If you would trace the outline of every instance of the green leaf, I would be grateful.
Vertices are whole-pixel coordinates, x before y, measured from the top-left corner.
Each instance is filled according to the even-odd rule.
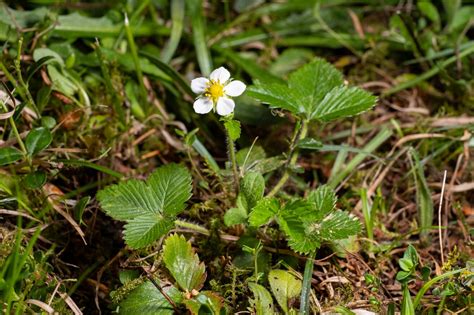
[[[31,130],[28,134],[25,140],[25,145],[27,150],[30,155],[34,155],[43,150],[49,146],[53,139],[52,135],[49,129],[43,127],[39,127]]]
[[[258,227],[267,223],[273,217],[278,213],[280,209],[280,205],[279,201],[275,198],[264,198],[257,202],[257,204],[253,208],[249,216],[249,223],[251,226]]]
[[[200,302],[201,306],[199,310],[199,314],[221,314],[224,305],[224,301],[222,297],[215,293],[211,291],[204,291],[199,294],[199,295],[195,297],[195,301]]]
[[[181,289],[190,292],[193,290],[197,290],[201,289],[206,278],[205,266],[204,263],[200,263],[198,256],[194,252],[190,243],[182,236],[175,234],[165,240],[163,252],[163,260],[166,267]]]
[[[254,298],[250,299],[250,303],[256,315],[268,315],[275,314],[274,309],[272,297],[269,291],[264,287],[256,283],[250,282],[249,281],[248,285],[254,296]]]
[[[146,182],[137,180],[131,180],[115,185],[110,186],[100,191],[97,196],[105,212],[113,218],[117,220],[127,221],[125,235],[126,242],[133,248],[139,248],[150,244],[158,238],[167,233],[173,226],[174,217],[184,209],[185,203],[190,197],[192,188],[190,175],[185,167],[174,164],[169,164],[159,168],[150,176]]]
[[[235,207],[237,208],[232,208],[227,210],[224,216],[224,221],[225,225],[230,227],[231,226],[245,223],[247,218],[247,212],[245,208],[241,207]]]
[[[301,281],[296,278],[290,273],[284,270],[270,270],[268,277],[269,283],[273,294],[285,314],[288,314],[289,311],[288,304],[289,301],[296,298],[300,295],[301,291],[302,285]]]
[[[246,200],[248,210],[252,209],[256,204],[263,196],[265,188],[265,181],[263,177],[260,173],[253,172],[246,173],[241,182],[240,192]]]
[[[124,233],[126,243],[132,248],[138,249],[149,245],[162,236],[169,232],[174,226],[174,221],[170,218],[168,218],[159,214],[143,214],[127,221],[127,224],[123,227],[125,228]]]
[[[236,120],[226,120],[224,123],[225,128],[227,131],[232,141],[235,141],[240,138],[241,130],[240,122]]]
[[[172,306],[168,301],[151,282],[145,282],[129,294],[126,299],[121,302],[119,312],[120,314],[135,315],[154,315],[158,314],[161,315],[174,314],[174,310]],[[182,295],[180,291],[174,287],[170,286],[162,289],[168,297],[176,303],[179,303],[182,299]]]
[[[298,142],[297,146],[302,149],[318,150],[323,147],[323,143],[313,138],[304,138]]]
[[[439,13],[437,9],[431,2],[427,1],[419,1],[418,3],[417,1],[417,6],[420,11],[434,23],[438,25],[440,21],[440,18]]]
[[[415,315],[415,310],[412,299],[410,295],[410,291],[408,289],[407,285],[404,285],[403,289],[403,293],[401,310],[401,314],[406,315]]]
[[[305,108],[305,112],[309,115],[315,111],[325,96],[335,88],[341,86],[343,83],[343,76],[334,66],[322,59],[316,58],[315,60],[307,64],[290,74],[288,82],[289,89],[293,91],[297,94],[299,101]]]
[[[327,215],[335,209],[337,198],[334,192],[330,187],[324,185],[319,187],[310,193],[307,200],[315,205],[316,212],[314,217],[311,217],[311,220],[316,220],[318,221],[323,219]]]
[[[293,91],[289,89],[286,85],[278,83],[262,83],[258,81],[254,85],[247,88],[246,94],[264,103],[268,104],[273,108],[279,108],[284,109],[296,114],[304,112],[304,108],[298,104],[299,102]]]
[[[43,171],[36,171],[30,173],[25,176],[24,181],[26,187],[30,189],[36,189],[40,188],[46,183],[47,177],[45,172]]]
[[[318,104],[314,106],[312,111],[308,114],[311,119],[316,119],[322,121],[330,121],[339,118],[352,116],[363,112],[375,106],[377,98],[368,92],[356,87],[350,88],[343,86],[332,89],[329,93],[328,92],[325,96]]]
[[[344,239],[352,235],[359,233],[361,229],[361,225],[357,217],[351,215],[346,212],[338,210],[329,214],[319,223],[314,223],[308,227],[309,231],[308,235],[316,238],[331,241],[333,240]]]
[[[23,157],[23,153],[17,149],[13,147],[3,147],[5,148],[0,148],[0,166],[7,165],[15,162],[19,160]]]

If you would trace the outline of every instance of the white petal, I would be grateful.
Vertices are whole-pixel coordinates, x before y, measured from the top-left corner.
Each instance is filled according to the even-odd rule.
[[[220,97],[217,102],[217,107],[216,105],[217,113],[222,116],[226,116],[232,113],[234,109],[235,105],[234,101],[232,99],[225,97]]]
[[[210,73],[210,79],[216,81],[216,80],[220,82],[220,83],[224,83],[229,80],[230,76],[230,74],[228,70],[223,67],[219,67],[221,68],[216,69]]]
[[[203,98],[199,98],[194,102],[193,107],[194,111],[199,114],[204,114],[208,113],[212,110],[213,106],[213,101],[206,97],[201,97]]]
[[[246,87],[246,85],[242,82],[238,80],[233,80],[235,81],[232,81],[224,87],[224,92],[226,95],[234,97],[239,96],[245,91]]]
[[[193,79],[191,82],[191,88],[194,93],[199,94],[203,93],[206,88],[207,88],[209,80],[207,78],[203,77],[198,77],[200,78]]]

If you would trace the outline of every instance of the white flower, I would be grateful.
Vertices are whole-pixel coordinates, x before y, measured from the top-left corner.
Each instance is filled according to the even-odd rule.
[[[234,111],[235,103],[230,97],[236,97],[242,94],[246,90],[246,85],[242,82],[238,80],[231,80],[229,71],[223,67],[221,67],[211,72],[209,79],[204,77],[201,77],[191,80],[191,88],[193,92],[200,95],[194,102],[193,107],[196,113],[201,114],[205,114],[210,112],[214,108],[220,116],[226,116],[230,114]]]

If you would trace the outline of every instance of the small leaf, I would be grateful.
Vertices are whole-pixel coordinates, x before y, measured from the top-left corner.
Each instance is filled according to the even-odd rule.
[[[125,300],[120,303],[120,307],[119,314],[142,315],[153,315],[157,314],[164,315],[170,315],[174,314],[174,310],[172,306],[168,301],[150,281],[144,283],[130,293]],[[176,303],[182,302],[182,295],[180,291],[174,287],[170,286],[162,289],[170,299]]]
[[[277,214],[280,209],[280,204],[276,198],[264,198],[259,201],[252,210],[249,216],[249,223],[251,226],[258,227],[265,224],[273,217]]]
[[[440,20],[439,12],[438,11],[436,7],[431,2],[427,1],[418,1],[417,4],[418,9],[435,24],[439,24]]]
[[[304,112],[304,108],[299,106],[299,102],[297,98],[294,94],[286,85],[278,83],[262,83],[257,81],[255,85],[248,87],[247,91],[247,95],[253,97],[258,100],[264,103],[270,104],[271,108],[279,108],[287,110],[295,114],[299,113]]]
[[[349,88],[342,85],[341,87],[335,88],[325,95],[321,102],[317,104],[309,115],[311,119],[315,119],[326,122],[339,118],[352,116],[363,112],[375,106],[377,98],[368,92],[356,87]]]
[[[249,281],[248,285],[254,296],[254,299],[250,299],[250,303],[256,315],[268,315],[275,314],[274,309],[272,297],[269,291],[264,287],[256,283],[250,282]]]
[[[247,211],[242,207],[238,207],[236,208],[232,208],[227,210],[224,216],[224,221],[225,225],[230,227],[231,226],[245,223],[247,218]]]
[[[199,314],[221,314],[224,305],[224,301],[222,297],[215,293],[211,291],[203,291],[194,299],[197,301],[201,304],[201,307],[199,311]]]
[[[27,150],[30,155],[34,155],[43,150],[49,146],[53,139],[52,135],[49,129],[43,127],[39,127],[34,129],[29,132],[25,140],[25,145]]]
[[[323,147],[323,144],[319,141],[313,138],[305,138],[298,142],[297,146],[302,149],[318,150],[319,149]]]
[[[240,138],[241,130],[240,122],[236,120],[227,120],[224,122],[224,126],[228,133],[232,141],[235,141]]]
[[[286,315],[289,311],[288,306],[288,302],[293,299],[297,298],[301,294],[302,285],[301,281],[296,278],[291,274],[287,271],[281,270],[270,270],[268,277],[269,282],[272,292],[283,311],[284,311]]]
[[[25,186],[30,189],[37,189],[42,187],[46,182],[46,173],[43,171],[34,171],[36,172],[29,173],[24,179]]]
[[[7,165],[15,162],[21,159],[23,156],[22,152],[17,149],[13,147],[3,147],[5,148],[0,148],[0,166]]]
[[[175,234],[165,240],[163,252],[163,260],[167,269],[176,281],[180,288],[189,292],[201,289],[206,278],[205,266],[204,263],[200,263],[197,254],[195,254],[190,243],[182,236]]]
[[[247,172],[241,182],[241,193],[245,199],[249,210],[253,208],[256,204],[263,196],[265,188],[265,181],[263,177],[260,173],[254,172]]]

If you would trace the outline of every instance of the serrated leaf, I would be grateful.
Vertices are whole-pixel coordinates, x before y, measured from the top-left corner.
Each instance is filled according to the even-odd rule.
[[[144,283],[130,293],[120,304],[119,314],[136,315],[158,315],[174,314],[174,310],[172,306],[154,285],[149,281]],[[175,303],[179,303],[182,299],[182,294],[177,288],[170,286],[172,287],[162,288],[166,295],[172,299]]]
[[[264,198],[257,202],[257,204],[253,208],[249,216],[249,223],[251,226],[258,227],[265,224],[273,217],[278,213],[280,209],[280,205],[279,201],[275,198]]]
[[[337,198],[334,192],[330,187],[324,185],[319,187],[310,193],[307,200],[315,205],[315,211],[314,215],[309,219],[316,221],[322,220],[327,214],[334,210],[336,204]]]
[[[125,235],[126,242],[133,248],[143,247],[150,244],[158,238],[167,233],[171,229],[175,215],[182,211],[185,207],[185,203],[190,197],[192,188],[190,175],[185,167],[174,164],[159,167],[149,178],[146,182],[137,180],[131,180],[115,185],[110,186],[100,191],[97,196],[100,203],[105,212],[112,217],[117,220],[127,221]]]
[[[197,290],[201,289],[206,278],[205,266],[204,263],[200,263],[198,256],[194,252],[190,243],[182,236],[175,234],[165,240],[163,252],[163,260],[166,267],[177,283],[182,290],[190,292],[193,290]]]
[[[29,155],[33,155],[43,150],[49,146],[53,139],[52,135],[49,129],[43,127],[39,127],[31,130],[28,134],[25,140],[25,145]]]
[[[308,235],[313,238],[332,241],[331,240],[343,239],[356,234],[361,231],[361,225],[357,217],[351,215],[346,212],[338,210],[329,214],[319,223],[314,223],[308,226]]]
[[[292,91],[286,85],[278,83],[263,83],[257,81],[256,84],[247,88],[247,95],[253,97],[261,102],[269,104],[273,108],[279,108],[284,109],[296,114],[304,112],[304,108],[301,106],[299,106],[299,102]]]
[[[377,98],[366,91],[356,87],[349,87],[351,88],[343,86],[335,88],[325,95],[321,102],[316,105],[311,113],[309,113],[310,119],[315,119],[327,122],[339,118],[352,116],[363,112],[375,106]]]
[[[241,126],[239,121],[235,120],[227,120],[224,122],[224,126],[228,133],[232,141],[235,141],[240,138],[241,130]]]
[[[336,68],[326,61],[317,57],[315,60],[303,66],[294,72],[290,74],[288,81],[289,89],[295,91],[301,104],[305,107],[305,112],[309,115],[314,112],[317,106],[319,106],[324,97],[333,89],[342,85],[343,83],[343,76]]]
[[[15,162],[19,160],[23,157],[23,153],[17,149],[13,147],[3,147],[5,148],[0,148],[0,166],[7,165]]]
[[[290,273],[284,270],[270,270],[268,277],[269,282],[272,292],[276,299],[278,303],[286,315],[289,311],[288,304],[289,300],[295,299],[299,296],[301,292],[302,284],[300,280],[296,278]]]
[[[256,283],[250,282],[249,281],[248,285],[254,296],[254,298],[250,299],[250,303],[256,315],[265,315],[269,314],[270,315],[275,314],[274,310],[273,301],[272,297],[269,291],[264,287]]]
[[[174,220],[163,216],[159,214],[144,214],[146,215],[141,215],[127,221],[128,223],[125,225],[124,236],[126,243],[132,248],[136,249],[144,247],[152,243],[156,240],[170,231],[174,226]]]
[[[254,172],[247,172],[241,182],[241,193],[245,199],[247,203],[247,209],[252,209],[256,204],[263,196],[265,188],[265,181],[263,177],[260,173]]]

